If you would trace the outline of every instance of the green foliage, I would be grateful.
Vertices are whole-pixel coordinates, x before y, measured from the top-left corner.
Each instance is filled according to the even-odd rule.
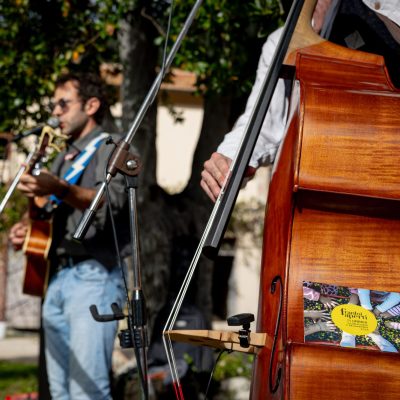
[[[22,363],[0,361],[0,398],[3,399],[8,395],[22,393],[30,393],[37,392],[38,388],[37,381],[38,368],[37,365]]]
[[[0,217],[0,232],[7,231],[13,225],[20,220],[22,215],[27,209],[28,205],[28,201],[26,197],[21,194],[18,190],[15,190],[12,196],[7,205],[3,211]],[[3,199],[9,188],[4,185],[0,187],[0,199]]]
[[[236,377],[244,377],[250,379],[252,374],[252,371],[254,356],[250,354],[234,352],[234,353],[222,355],[220,360],[217,365],[213,376],[216,381],[221,381],[225,379]]]
[[[379,319],[378,322],[378,329],[380,334],[394,345],[395,345],[398,351],[400,351],[400,334],[399,330],[388,327],[385,324],[386,321],[388,321],[400,323],[400,317],[398,316],[399,317],[394,317],[387,320]]]
[[[0,131],[9,131],[24,128],[28,118],[34,121],[47,119],[46,98],[53,92],[53,80],[65,69],[90,69],[97,70],[101,62],[116,60],[116,29],[119,16],[126,8],[121,9],[119,1],[115,4],[110,0],[99,1],[81,0],[6,0],[0,3],[0,68],[2,72],[0,76]]]
[[[191,27],[175,60],[175,65],[180,68],[194,72],[197,77],[197,87],[203,93],[224,95],[231,92],[236,98],[248,92],[252,85],[254,77],[254,64],[259,58],[261,44],[265,41],[267,35],[279,26],[281,11],[277,0],[254,0],[250,1],[230,0],[204,0],[197,17]],[[172,40],[174,41],[194,3],[186,0],[177,0],[174,12]]]
[[[227,230],[228,236],[239,237],[249,232],[253,237],[253,241],[257,243],[261,247],[264,228],[265,203],[256,199],[252,199],[245,201],[239,201],[236,203],[231,216]]]
[[[48,117],[47,99],[52,93],[54,80],[62,71],[74,69],[97,70],[102,62],[119,62],[117,36],[121,18],[128,18],[132,12],[151,12],[150,5],[161,3],[155,0],[151,3],[135,0],[96,0],[6,0],[0,3],[0,97],[0,131],[22,130],[28,121],[42,121]],[[278,0],[253,0],[245,2],[238,0],[205,0],[175,60],[175,66],[195,72],[198,77],[198,86],[203,92],[222,94],[230,93],[242,95],[250,89],[254,73],[254,60],[258,59],[260,46],[267,34],[278,26],[280,13]],[[194,3],[186,0],[177,0],[172,21],[172,39],[174,41]],[[166,26],[166,14],[149,19]]]

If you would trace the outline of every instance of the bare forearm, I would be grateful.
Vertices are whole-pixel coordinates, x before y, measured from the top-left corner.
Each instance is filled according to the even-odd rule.
[[[83,210],[87,209],[91,204],[97,192],[95,189],[85,188],[75,185],[70,185],[66,193],[63,198],[63,201],[73,207],[78,209]]]
[[[29,197],[55,195],[56,197],[73,207],[78,209],[83,210],[89,207],[96,194],[96,189],[89,188],[85,188],[75,185],[71,185],[64,180],[44,170],[42,170],[39,175],[35,176],[28,174],[24,174],[21,178],[18,187],[25,195]]]

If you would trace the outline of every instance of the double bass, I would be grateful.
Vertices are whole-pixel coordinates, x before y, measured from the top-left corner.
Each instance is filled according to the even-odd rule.
[[[400,397],[400,357],[397,353],[359,348],[350,348],[322,343],[308,343],[305,339],[305,328],[303,287],[306,282],[322,283],[349,288],[363,288],[391,293],[400,291],[400,284],[396,273],[400,259],[400,193],[398,151],[400,147],[400,92],[392,84],[382,57],[341,47],[316,38],[315,43],[302,48],[291,54],[296,70],[296,78],[292,100],[292,110],[283,147],[271,182],[266,217],[257,332],[265,333],[275,339],[271,346],[265,346],[256,357],[251,394],[251,399],[395,399]],[[310,21],[310,10],[305,18]]]
[[[400,342],[398,334],[393,353],[354,345],[350,349],[333,342],[306,341],[304,286],[309,283],[324,284],[346,289],[359,288],[388,293],[400,293],[400,284],[397,272],[400,261],[400,165],[399,161],[400,139],[400,91],[392,84],[383,57],[338,46],[317,36],[311,29],[311,17],[316,1],[305,1],[285,62],[294,73],[290,113],[285,137],[271,180],[266,211],[257,326],[256,331],[249,336],[250,347],[256,352],[251,389],[251,400],[353,399],[400,399]],[[207,339],[198,342],[224,348],[229,340],[236,351],[240,348],[237,338],[206,333]],[[376,322],[373,327],[367,327],[365,332],[376,332],[383,323],[372,314],[358,308],[354,316]]]

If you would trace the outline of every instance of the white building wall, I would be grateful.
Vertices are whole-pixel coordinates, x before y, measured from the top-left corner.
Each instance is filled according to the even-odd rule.
[[[180,124],[175,124],[172,117],[166,108],[161,106],[158,111],[158,121],[157,126],[158,130],[157,147],[158,156],[157,177],[159,184],[170,192],[178,192],[185,187],[191,172],[193,154],[201,127],[203,111],[200,107],[185,107],[184,109],[177,107],[178,111],[183,110],[184,122]],[[233,315],[239,313],[250,312],[257,316],[261,252],[260,241],[255,245],[254,238],[250,235],[245,235],[237,238],[234,264],[229,282],[228,306],[227,315]],[[265,204],[270,173],[270,168],[260,168],[255,176],[241,191],[238,198],[238,202],[251,201],[263,202]]]
[[[184,108],[177,106],[175,111],[183,113],[184,123],[175,123],[173,118],[165,106],[159,106],[158,110],[157,133],[157,180],[159,185],[171,193],[176,193],[181,191],[186,185],[191,173],[192,159],[200,131],[203,117],[203,109],[195,106],[188,106]]]
[[[254,238],[254,232],[249,232],[245,234],[237,237],[234,263],[229,283],[228,304],[228,316],[240,313],[253,313],[257,322],[261,259],[262,255],[262,237]],[[264,209],[267,197],[271,168],[260,168],[254,177],[239,194],[238,198],[238,202],[252,202],[256,201],[262,203]],[[264,218],[264,213],[262,212],[259,218]]]

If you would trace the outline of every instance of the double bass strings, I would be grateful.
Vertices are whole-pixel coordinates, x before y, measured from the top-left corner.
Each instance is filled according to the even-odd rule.
[[[193,276],[199,261],[205,241],[221,203],[221,199],[224,193],[224,188],[228,180],[227,176],[223,185],[220,193],[216,201],[200,241],[182,284],[167,320],[167,321],[163,330],[163,342],[172,378],[172,380],[176,396],[178,400],[184,400],[182,388],[177,369],[175,357],[171,339],[168,331],[172,330],[174,326]]]

